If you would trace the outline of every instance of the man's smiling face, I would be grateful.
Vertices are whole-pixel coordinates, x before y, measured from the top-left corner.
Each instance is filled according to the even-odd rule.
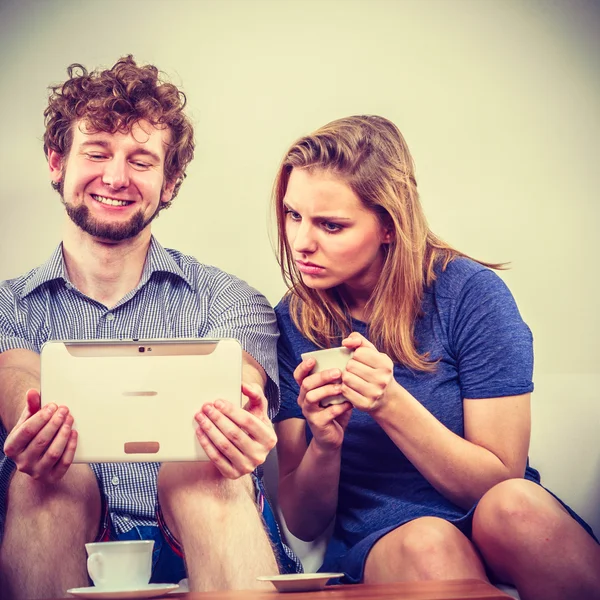
[[[86,130],[85,120],[73,124],[73,139],[70,152],[65,159],[56,152],[50,151],[48,156],[52,180],[60,185],[60,193],[68,215],[77,226],[93,237],[107,241],[119,241],[135,237],[149,225],[160,209],[161,202],[169,202],[174,185],[164,182],[164,161],[171,132],[166,128],[157,128],[146,121],[135,123],[129,132],[106,133]]]

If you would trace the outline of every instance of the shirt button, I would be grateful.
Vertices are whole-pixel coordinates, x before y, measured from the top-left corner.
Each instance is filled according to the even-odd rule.
[[[125,522],[129,522],[131,519],[128,515],[124,515],[123,518],[123,519]]]
[[[106,315],[106,319],[107,321],[111,321],[115,319],[115,315],[111,312]]]
[[[119,483],[119,478],[117,476],[113,476],[111,480],[111,483],[115,486],[117,486]]]

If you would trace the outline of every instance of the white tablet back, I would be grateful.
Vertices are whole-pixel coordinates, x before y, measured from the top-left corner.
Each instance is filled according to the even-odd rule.
[[[208,460],[195,435],[197,425],[193,417],[205,402],[223,399],[241,407],[242,349],[236,339],[202,340],[84,341],[52,341],[44,344],[41,354],[41,393],[43,405],[53,402],[67,406],[74,418],[74,427],[78,432],[78,444],[74,462],[150,462]]]

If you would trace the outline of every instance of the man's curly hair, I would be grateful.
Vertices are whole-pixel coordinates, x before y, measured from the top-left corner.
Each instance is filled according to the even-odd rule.
[[[50,87],[49,103],[44,113],[46,128],[44,136],[44,151],[47,157],[50,148],[66,158],[71,148],[73,137],[73,125],[80,120],[85,121],[86,130],[113,133],[130,131],[133,125],[143,119],[158,127],[168,127],[171,132],[171,141],[166,152],[164,172],[165,180],[170,183],[175,182],[172,198],[176,195],[185,176],[185,170],[194,153],[193,127],[183,111],[186,101],[185,94],[172,84],[161,80],[158,69],[154,65],[137,66],[132,54],[119,59],[111,69],[88,72],[81,64],[71,64],[67,70],[69,78],[65,83]],[[60,190],[60,184],[52,184],[55,189]]]

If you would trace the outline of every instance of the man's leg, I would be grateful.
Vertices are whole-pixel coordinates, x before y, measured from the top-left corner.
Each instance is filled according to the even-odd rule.
[[[234,481],[225,479],[211,463],[168,463],[161,466],[158,480],[159,500],[166,525],[183,546],[190,587],[191,591],[258,588],[267,585],[256,581],[257,576],[279,573],[275,556],[254,500],[254,487],[250,475]]]
[[[0,550],[0,596],[2,600],[35,599],[62,597],[68,588],[88,586],[85,545],[94,539],[97,534],[100,521],[101,503],[99,490],[94,474],[87,465],[72,465],[62,480],[51,485],[45,485],[24,474],[15,472],[10,483],[4,536]]]

